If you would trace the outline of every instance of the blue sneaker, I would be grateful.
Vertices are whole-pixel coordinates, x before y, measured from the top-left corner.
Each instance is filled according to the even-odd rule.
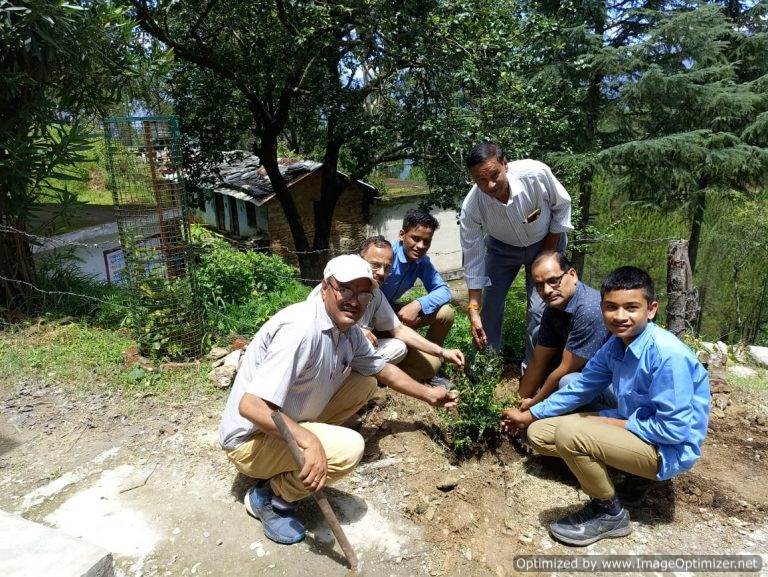
[[[296,506],[285,501],[272,493],[268,483],[254,485],[245,495],[244,502],[247,512],[252,516],[261,520],[265,536],[271,540],[281,544],[293,544],[304,540],[306,529],[296,516]]]

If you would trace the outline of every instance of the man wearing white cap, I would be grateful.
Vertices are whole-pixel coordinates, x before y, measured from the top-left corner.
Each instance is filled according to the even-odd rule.
[[[287,544],[301,541],[306,533],[304,527],[296,515],[295,502],[351,472],[363,456],[364,440],[357,432],[340,426],[371,399],[377,390],[377,382],[436,407],[451,408],[455,403],[455,395],[440,387],[429,387],[417,382],[378,355],[357,324],[371,300],[376,283],[369,264],[357,255],[345,255],[332,259],[326,266],[320,292],[314,298],[289,306],[275,314],[258,332],[248,347],[225,408],[219,431],[221,446],[238,470],[245,475],[260,480],[244,497],[247,511],[262,521],[265,536],[277,542]],[[280,409],[289,428],[304,452],[305,466],[300,471],[270,416],[274,409]]]

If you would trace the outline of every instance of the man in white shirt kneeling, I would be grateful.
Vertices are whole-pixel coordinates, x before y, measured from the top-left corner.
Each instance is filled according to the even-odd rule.
[[[265,535],[276,542],[287,544],[302,541],[306,530],[296,514],[296,502],[351,472],[363,456],[364,441],[360,433],[340,426],[369,401],[377,390],[377,382],[436,407],[450,408],[455,405],[455,395],[440,387],[429,387],[417,382],[378,355],[357,324],[373,297],[372,291],[377,285],[369,264],[357,255],[344,255],[331,260],[326,267],[322,284],[314,298],[289,306],[275,314],[258,332],[248,347],[225,408],[219,430],[219,440],[229,459],[240,472],[259,481],[245,496],[246,511],[261,520]],[[271,417],[276,408],[282,412],[286,423],[304,454],[305,464],[300,471]]]

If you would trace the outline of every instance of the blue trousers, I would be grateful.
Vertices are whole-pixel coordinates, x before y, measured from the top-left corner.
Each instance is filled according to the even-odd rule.
[[[545,305],[532,284],[531,264],[543,247],[543,240],[526,247],[518,247],[504,243],[490,236],[486,236],[485,275],[490,278],[491,285],[484,287],[481,318],[489,346],[501,351],[503,319],[507,294],[521,267],[525,267],[527,302],[525,346],[525,366],[530,362],[537,339],[540,322]],[[567,245],[566,234],[561,234],[558,250],[564,251]]]

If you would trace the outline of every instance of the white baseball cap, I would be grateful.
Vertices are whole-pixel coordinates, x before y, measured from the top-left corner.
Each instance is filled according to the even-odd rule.
[[[338,256],[332,259],[328,262],[324,270],[324,280],[333,277],[340,282],[349,282],[356,279],[363,278],[368,278],[376,288],[378,285],[373,276],[372,270],[369,264],[364,259],[357,255],[351,254]]]

